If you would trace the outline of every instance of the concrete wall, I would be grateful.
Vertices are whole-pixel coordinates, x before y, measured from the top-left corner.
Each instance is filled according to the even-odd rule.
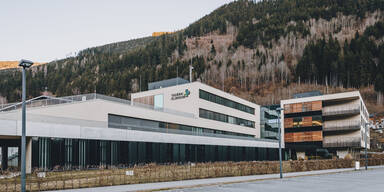
[[[191,83],[175,86],[152,90],[131,94],[132,101],[136,98],[157,95],[162,94],[164,98],[164,108],[176,110],[194,114],[198,121],[210,121],[214,124],[218,124],[218,127],[226,127],[230,130],[235,131],[239,129],[239,126],[227,123],[221,124],[221,122],[199,118],[199,108],[201,108],[212,111],[256,122],[255,123],[255,131],[250,128],[245,127],[248,131],[240,133],[246,133],[250,134],[255,135],[256,138],[260,138],[260,106],[251,102],[245,100],[230,94],[209,86],[199,82]],[[250,114],[242,111],[218,104],[208,101],[199,98],[199,89],[201,89],[208,92],[228,99],[245,105],[251,107],[255,109],[255,114]],[[172,94],[184,92],[187,88],[190,92],[190,95],[185,98],[174,100],[172,100]]]

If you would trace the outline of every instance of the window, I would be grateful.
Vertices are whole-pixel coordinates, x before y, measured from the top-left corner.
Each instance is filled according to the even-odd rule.
[[[219,113],[199,108],[199,117],[207,119],[209,119],[223,122],[228,123],[244,126],[253,128],[255,127],[255,123],[252,121],[247,120],[240,118],[235,117]]]
[[[154,108],[157,109],[162,109],[163,107],[163,96],[162,94],[160,95],[155,95],[154,98]]]
[[[112,128],[127,129],[136,129],[148,131],[158,131],[159,129],[172,130],[173,134],[178,132],[182,134],[186,134],[186,132],[192,132],[199,135],[202,133],[207,133],[218,134],[231,135],[247,137],[255,137],[252,135],[222,131],[219,131],[207,128],[196,127],[185,125],[170,123],[150,120],[134,118],[130,117],[114,115],[112,114],[108,114],[108,127]],[[221,114],[217,114],[215,117],[222,121],[226,123],[228,116]],[[210,111],[199,111],[201,116],[203,112],[207,116],[214,117],[214,113]]]
[[[230,100],[213,94],[200,89],[199,92],[199,97],[202,99],[215,103],[225,106],[242,111],[247,113],[254,114],[255,114],[255,109],[247,106]]]
[[[322,126],[322,116],[318,115],[319,116],[313,116],[312,119],[312,126]]]

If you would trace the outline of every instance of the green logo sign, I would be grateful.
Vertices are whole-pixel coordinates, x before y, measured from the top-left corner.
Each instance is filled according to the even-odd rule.
[[[184,93],[184,96],[187,97],[190,95],[190,92],[187,88]]]
[[[186,88],[184,92],[175,93],[171,95],[171,100],[173,100],[182,99],[187,97],[191,94],[189,90],[187,89]]]

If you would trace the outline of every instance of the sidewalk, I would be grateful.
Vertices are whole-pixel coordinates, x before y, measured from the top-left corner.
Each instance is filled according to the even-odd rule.
[[[277,179],[279,178],[279,174],[268,174],[264,175],[241,176],[235,177],[225,177],[217,178],[201,179],[178,181],[167,182],[153,183],[140,184],[124,185],[90,188],[77,189],[65,190],[60,191],[67,192],[86,192],[90,191],[95,192],[102,192],[106,191],[111,192],[116,192],[139,191],[164,190],[168,189],[185,188],[197,186],[218,185],[216,184],[234,183],[245,182],[258,180]],[[284,173],[283,176],[287,178],[292,177],[305,176],[326,174],[343,172],[354,171],[354,168],[346,168],[342,169],[333,169],[313,171]],[[384,166],[370,166],[369,169],[375,169],[384,168]],[[360,171],[364,171],[364,167],[361,167]]]

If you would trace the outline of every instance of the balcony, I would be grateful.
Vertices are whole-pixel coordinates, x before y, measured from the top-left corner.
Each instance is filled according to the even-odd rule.
[[[323,130],[324,132],[331,131],[348,131],[359,130],[361,129],[360,125],[360,121],[325,121],[323,124]]]
[[[352,115],[359,114],[360,112],[360,107],[355,105],[353,106],[347,105],[349,106],[339,106],[335,105],[337,106],[332,106],[324,107],[322,110],[322,115],[325,116],[337,116]]]
[[[345,137],[339,136],[341,137],[324,137],[323,140],[323,147],[325,148],[329,148],[346,147],[356,147],[360,148],[361,146],[361,141],[360,137]]]

